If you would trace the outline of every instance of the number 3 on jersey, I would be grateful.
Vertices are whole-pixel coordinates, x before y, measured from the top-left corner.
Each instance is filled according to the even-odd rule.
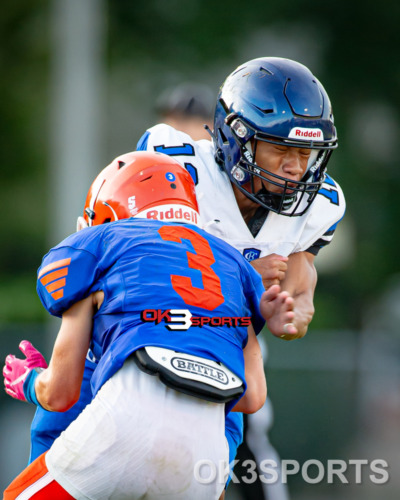
[[[179,294],[186,304],[210,310],[214,310],[224,302],[224,298],[222,292],[220,279],[211,267],[215,260],[209,244],[207,240],[196,232],[186,227],[172,226],[163,226],[158,231],[163,240],[175,242],[183,244],[182,239],[190,240],[196,253],[187,252],[188,264],[189,268],[198,270],[202,273],[203,288],[193,287],[190,277],[175,275],[171,275],[171,283],[174,290]]]

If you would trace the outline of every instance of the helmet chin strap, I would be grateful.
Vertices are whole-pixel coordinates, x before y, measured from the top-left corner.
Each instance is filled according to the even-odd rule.
[[[266,205],[271,207],[277,210],[279,209],[288,210],[296,200],[296,193],[291,194],[284,196],[283,193],[281,194],[274,193],[267,190],[264,185],[262,187],[254,196]]]
[[[216,141],[217,138],[215,134],[206,123],[204,126],[204,128],[210,135],[213,141]]]
[[[223,169],[224,167],[224,154],[221,148],[218,147],[218,142],[216,134],[210,129],[208,125],[205,124],[204,127],[209,134],[210,134],[212,141],[214,145],[214,157],[217,164]]]

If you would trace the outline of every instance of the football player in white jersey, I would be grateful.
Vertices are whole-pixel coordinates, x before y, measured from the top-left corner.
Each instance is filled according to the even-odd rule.
[[[208,231],[223,238],[239,250],[261,274],[266,288],[273,284],[279,284],[294,297],[294,320],[281,331],[270,331],[274,335],[287,340],[304,337],[314,314],[313,298],[317,279],[314,259],[320,249],[330,243],[337,225],[345,213],[345,202],[341,187],[325,172],[331,152],[337,147],[337,136],[329,97],[320,82],[305,66],[287,59],[264,57],[246,62],[230,74],[222,86],[218,95],[211,140],[194,141],[186,134],[164,124],[150,128],[142,137],[137,146],[139,150],[159,151],[173,156],[185,166],[194,179],[202,217]],[[239,427],[234,427],[230,444],[235,449],[241,439]],[[286,498],[288,492],[278,488],[269,496],[276,498]]]
[[[282,331],[272,331],[274,335],[290,340],[304,336],[314,314],[313,297],[317,279],[314,259],[320,249],[331,241],[336,225],[344,215],[345,203],[341,187],[325,172],[331,152],[337,147],[337,139],[329,97],[321,84],[305,66],[287,59],[265,57],[249,61],[238,68],[227,78],[218,95],[211,140],[194,141],[186,134],[164,124],[153,126],[140,139],[137,149],[162,152],[176,158],[191,174],[196,184],[202,219],[207,225],[207,231],[221,237],[243,253],[263,277],[266,287],[277,282],[295,298],[295,320]]]

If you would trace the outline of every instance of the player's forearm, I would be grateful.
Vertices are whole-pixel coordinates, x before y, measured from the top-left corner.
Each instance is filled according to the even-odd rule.
[[[295,316],[293,322],[298,331],[296,338],[300,338],[304,337],[313,318],[315,310],[313,303],[313,296],[310,297],[310,293],[304,293],[294,297],[294,308]]]
[[[307,252],[299,252],[290,256],[289,261],[288,271],[282,285],[282,289],[288,291],[293,298],[294,302],[293,312],[295,313],[293,323],[298,331],[297,335],[288,337],[287,336],[281,337],[287,340],[304,337],[312,320],[315,311],[314,306],[314,294],[317,282],[317,273],[314,264],[314,256]]]
[[[80,388],[80,384],[72,384],[66,379],[63,380],[59,377],[55,377],[50,367],[39,374],[35,381],[35,389],[36,397],[40,405],[45,409],[49,411],[62,412],[67,410],[77,402],[79,398]]]
[[[260,409],[265,403],[267,392],[266,377],[265,379],[264,364],[261,349],[254,331],[253,327],[249,327],[248,332],[248,342],[243,352],[245,364],[245,376],[247,387],[245,394],[238,402],[235,406],[232,411],[239,411],[245,413],[254,413]]]
[[[244,395],[232,409],[231,411],[240,412],[248,414],[254,413],[261,409],[265,402],[267,394],[267,386],[265,376],[258,377],[250,376],[246,376],[247,389]]]
[[[92,320],[95,301],[93,294],[71,306],[68,310],[63,313],[61,327],[55,343],[49,368],[40,374],[35,381],[36,396],[41,406],[50,411],[62,412],[67,410],[77,402],[79,398],[86,356],[89,346],[91,336]]]

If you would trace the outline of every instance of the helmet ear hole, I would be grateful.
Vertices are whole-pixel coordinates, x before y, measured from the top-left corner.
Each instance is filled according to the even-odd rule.
[[[93,220],[95,216],[95,211],[88,207],[86,207],[84,211],[87,216],[90,219],[88,220]]]

